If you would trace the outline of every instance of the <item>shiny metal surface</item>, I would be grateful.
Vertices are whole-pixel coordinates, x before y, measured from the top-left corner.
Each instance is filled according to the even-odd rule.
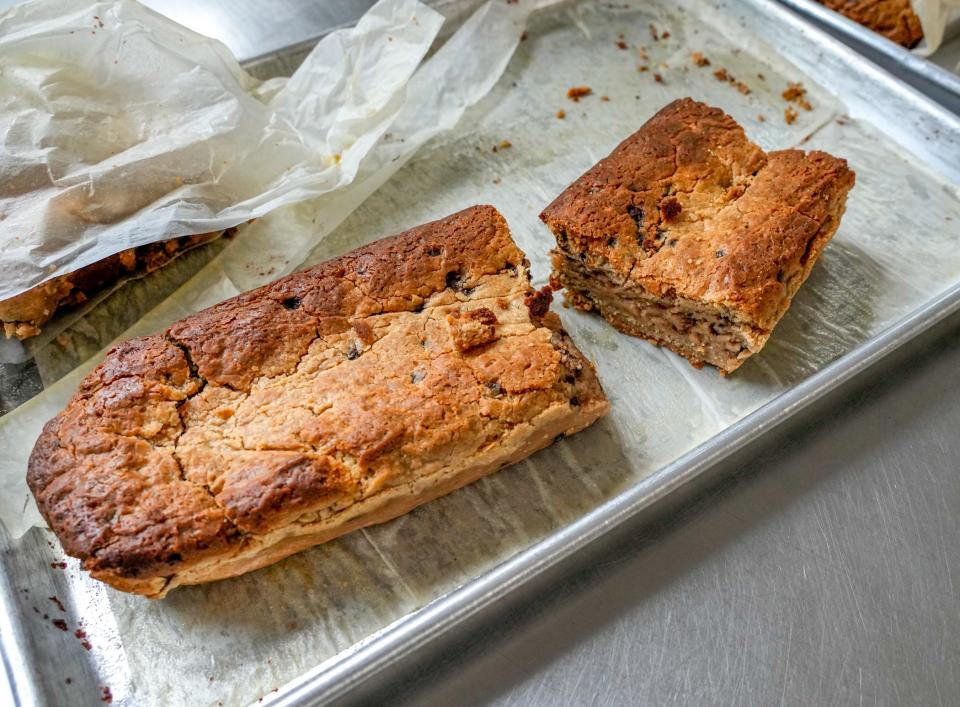
[[[783,4],[810,20],[833,36],[847,43],[868,58],[955,112],[960,112],[960,77],[954,71],[960,58],[960,34],[945,37],[945,41],[930,60],[920,57],[880,35],[813,0],[778,0]]]
[[[957,597],[960,490],[958,428],[960,409],[944,392],[959,384],[960,342],[955,315],[936,329],[941,339],[902,349],[911,357],[895,366],[872,367],[826,405],[820,399],[959,307],[960,290],[955,290],[899,328],[812,378],[720,439],[690,455],[558,536],[402,622],[307,679],[277,702],[293,705],[336,698],[440,703],[493,702],[505,704],[768,703],[874,702],[949,703],[960,693],[960,608]],[[741,472],[722,491],[710,490],[664,525],[647,528],[654,515],[637,517],[680,485],[687,493],[739,468]],[[266,12],[237,2],[255,15],[244,15],[231,8],[230,22],[247,25],[231,37],[255,36]],[[288,1],[304,38],[323,31],[304,19],[309,11]],[[762,444],[736,450],[776,426]],[[900,106],[909,105],[911,94],[894,91]],[[810,405],[806,418],[786,420]],[[746,13],[769,3],[744,3]],[[33,703],[29,692],[19,692],[23,704]],[[268,21],[264,37],[278,36]],[[14,629],[0,622],[4,639]]]

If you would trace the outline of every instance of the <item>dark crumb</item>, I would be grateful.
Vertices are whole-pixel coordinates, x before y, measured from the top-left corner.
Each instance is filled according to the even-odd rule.
[[[734,84],[739,92],[745,95],[749,94],[751,92],[748,86],[742,82],[736,80],[735,84]]]
[[[592,89],[587,86],[576,86],[569,89],[568,88],[567,97],[575,102],[579,102],[580,98],[588,96],[592,94]]]
[[[72,678],[68,677],[65,679],[65,683],[69,685],[70,684],[72,684]]]
[[[106,686],[101,688],[101,701],[108,704],[112,703],[113,699],[112,693],[110,688]]]
[[[55,619],[51,621],[54,626],[62,631],[66,632],[68,631],[68,627],[64,619]]]
[[[556,114],[555,113],[557,119],[565,119],[566,115],[565,111],[561,109],[562,110],[558,110]]]
[[[649,71],[649,67],[645,65],[638,65],[637,67],[637,71],[642,73],[645,72]]]
[[[628,45],[625,41],[621,39],[615,43],[617,47],[622,50],[626,50],[628,49]]]
[[[651,23],[649,26],[650,35],[654,41],[659,41],[659,35],[657,29],[655,25]]]
[[[785,122],[789,125],[793,125],[796,121],[798,116],[798,112],[794,109],[787,107],[784,112],[784,116]]]
[[[56,605],[61,612],[66,612],[65,608],[63,604],[59,598],[55,596],[48,597],[48,599]]]
[[[757,120],[760,122],[765,122],[765,116],[763,116],[762,114],[757,116]]]
[[[52,568],[57,569],[65,570],[67,567],[67,563],[62,561],[60,562],[55,562],[50,565]]]
[[[605,95],[601,95],[603,96],[600,96],[600,100],[604,102],[609,102],[609,96]]]
[[[654,73],[653,76],[655,81],[659,83],[664,83],[662,76],[658,73]]]
[[[502,183],[502,181],[500,177],[497,177],[492,180],[492,182],[493,184],[498,185]]]
[[[710,60],[700,52],[694,52],[691,54],[691,58],[694,64],[699,67],[705,67],[710,65]]]
[[[523,31],[520,38],[521,41],[525,41],[528,37],[528,33],[527,31]]]
[[[849,119],[843,116],[839,117],[834,121],[838,124],[838,125],[845,126],[849,124]]]
[[[666,39],[670,37],[670,33],[669,31],[665,31],[661,34],[661,38]]]
[[[713,72],[714,77],[719,81],[729,81],[730,77],[725,68],[719,68]]]

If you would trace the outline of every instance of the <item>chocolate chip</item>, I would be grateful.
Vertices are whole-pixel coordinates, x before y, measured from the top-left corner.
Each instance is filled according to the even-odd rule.
[[[411,373],[411,382],[415,384],[421,382],[425,378],[426,374],[423,370],[416,370]]]
[[[556,435],[554,439],[555,443],[560,441],[564,439],[566,435],[564,434],[566,433],[561,433],[557,435]]]
[[[682,206],[677,198],[670,196],[662,200],[660,204],[660,208],[662,220],[667,223],[671,223],[677,220],[682,210]]]
[[[285,308],[289,310],[294,310],[300,307],[301,303],[301,298],[293,296],[283,300],[281,304]]]
[[[494,379],[486,383],[486,386],[494,396],[499,396],[502,392],[502,388],[499,380]]]
[[[182,561],[182,555],[179,553],[171,553],[167,559],[167,564],[174,564],[178,562]]]
[[[617,244],[617,238],[615,237],[609,237],[607,241],[607,245],[612,248],[616,246]]]
[[[569,401],[570,405],[576,407],[580,406],[580,401],[578,397],[576,396],[572,396]]]
[[[447,288],[464,294],[469,296],[475,289],[465,286],[462,275],[459,271],[452,271],[447,273],[445,280]]]
[[[718,249],[715,253],[715,257],[717,258],[721,258],[725,256],[726,255],[725,250],[721,248],[722,249]]]
[[[785,279],[785,273],[782,269],[777,272],[776,278],[778,282],[783,283]]]
[[[357,342],[354,341],[350,343],[347,354],[347,358],[350,360],[356,360],[360,355],[360,348]]]
[[[627,206],[627,213],[635,222],[639,231],[643,229],[643,224],[645,216],[643,208],[632,205]]]
[[[439,247],[432,246],[427,249],[426,254],[431,257],[435,257],[440,255],[442,251]]]

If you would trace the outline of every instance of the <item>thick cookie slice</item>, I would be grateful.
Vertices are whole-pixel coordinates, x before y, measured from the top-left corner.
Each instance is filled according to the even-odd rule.
[[[552,251],[555,284],[567,288],[568,299],[581,310],[596,310],[622,332],[649,339],[682,355],[699,368],[706,362],[729,374],[762,348],[840,222],[855,175],[843,161],[822,152],[787,150],[767,154],[747,139],[742,129],[724,111],[684,98],[668,105],[568,188],[540,216],[556,236],[557,248]]]
[[[81,559],[92,575],[122,590],[159,598],[177,585],[206,582],[250,571],[352,530],[389,519],[499,469],[591,424],[609,408],[591,364],[579,353],[549,308],[549,295],[532,291],[525,257],[512,240],[503,217],[492,207],[474,207],[284,278],[182,320],[160,335],[132,340],[113,349],[83,383],[64,411],[46,425],[29,462],[28,480],[42,513],[68,553]]]

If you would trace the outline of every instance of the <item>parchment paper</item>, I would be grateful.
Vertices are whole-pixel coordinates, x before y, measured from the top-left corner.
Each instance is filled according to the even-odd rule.
[[[920,43],[910,51],[927,58],[938,49],[943,41],[948,24],[960,15],[960,0],[911,0],[911,4],[920,21],[924,36]]]
[[[449,131],[428,144],[388,181],[362,171],[351,190],[358,200],[379,182],[382,186],[304,257],[311,264],[375,239],[475,203],[491,202],[504,212],[541,285],[547,279],[551,236],[536,215],[557,193],[671,99],[689,95],[726,109],[764,148],[821,148],[848,159],[858,176],[842,225],[765,349],[727,380],[710,369],[696,370],[671,353],[617,332],[598,317],[558,308],[576,343],[594,360],[614,406],[609,418],[525,461],[383,525],[356,532],[255,573],[209,585],[178,589],[162,602],[149,602],[103,588],[68,562],[69,593],[84,618],[100,632],[93,639],[97,674],[121,704],[246,704],[271,691],[568,524],[877,333],[960,278],[958,188],[922,166],[868,124],[846,116],[842,103],[709,1],[620,3],[581,2],[533,16],[528,34],[496,87]],[[0,446],[29,437],[26,419],[39,420],[56,411],[75,383],[75,376],[7,417],[20,420],[19,432],[0,419]],[[350,207],[344,207],[329,221],[307,204],[277,212],[256,227],[332,229]],[[813,108],[788,126],[780,93],[792,82],[803,81]],[[46,556],[47,535],[35,529],[13,544],[16,557]],[[751,88],[749,96],[712,74],[722,67]],[[571,85],[590,85],[594,94],[574,104],[564,94]],[[225,296],[230,290],[204,292],[200,278],[190,285],[201,303]],[[59,578],[41,565],[35,572],[41,591]],[[698,69],[690,60],[690,51],[704,52],[712,66]],[[891,209],[891,194],[911,202],[911,209]],[[650,23],[671,37],[651,40]],[[396,139],[385,140],[376,148],[399,149]],[[492,151],[505,138],[513,146]],[[621,34],[629,49],[618,49]]]
[[[361,161],[397,115],[404,103],[405,85],[432,44],[443,17],[415,0],[381,0],[352,28],[330,34],[320,42],[289,81],[273,83],[262,92],[222,44],[192,32],[132,0],[37,0],[12,8],[0,18],[0,162],[0,299],[5,299],[53,277],[71,272],[130,247],[179,236],[220,230],[264,215],[277,208],[333,191],[351,182]]]

